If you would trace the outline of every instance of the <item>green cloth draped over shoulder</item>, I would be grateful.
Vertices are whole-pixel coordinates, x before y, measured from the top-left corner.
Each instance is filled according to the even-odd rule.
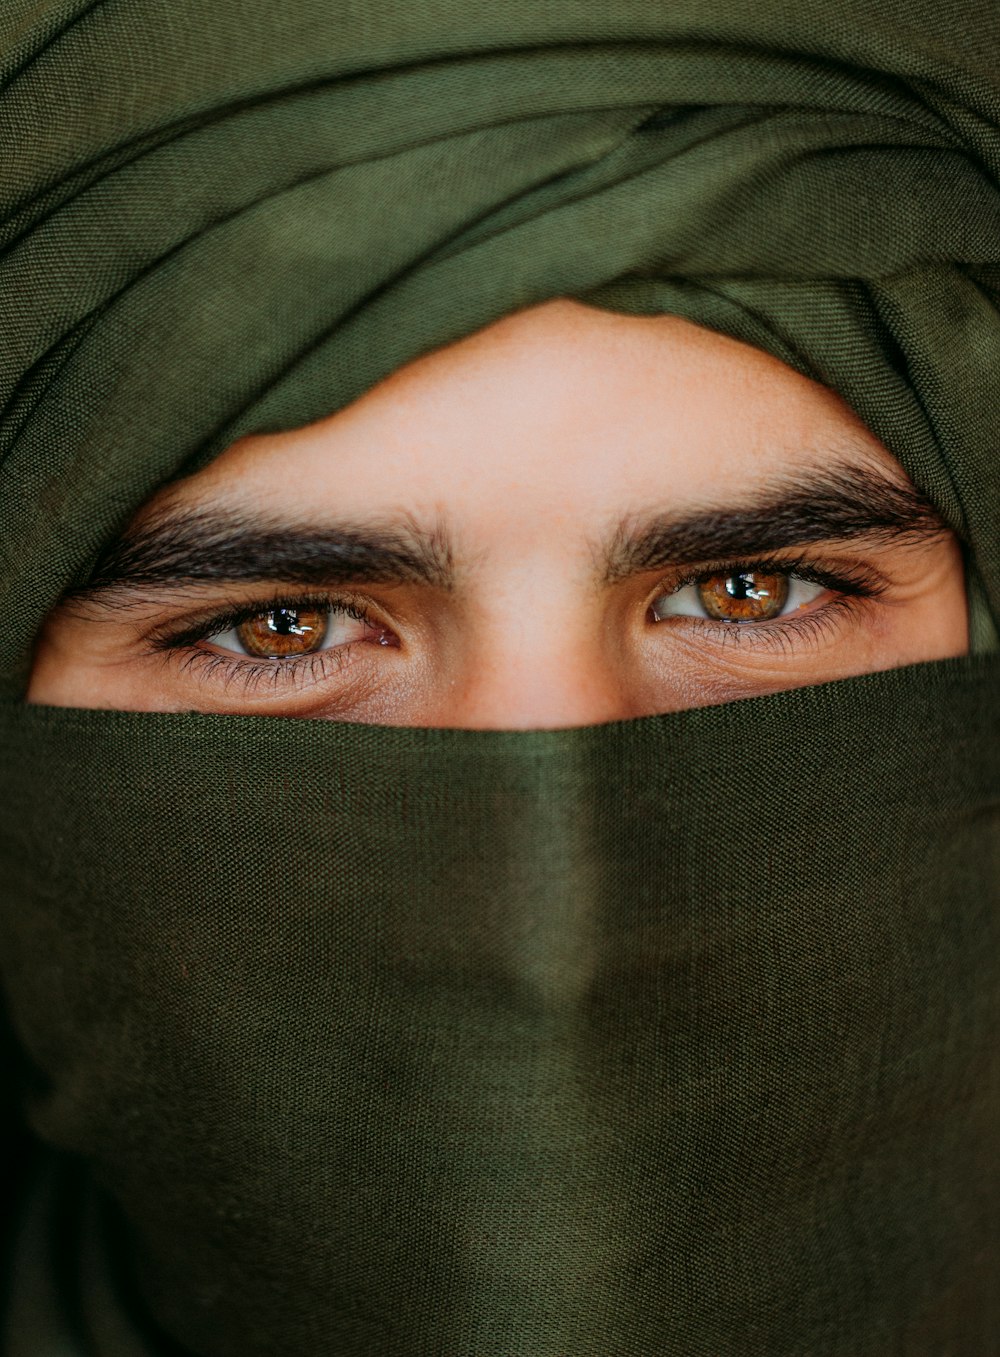
[[[453,0],[4,0],[0,23],[0,972],[24,1074],[19,1093],[30,1132],[53,1151],[16,1243],[7,1283],[4,1356],[195,1357],[487,1357],[982,1357],[1000,1344],[1000,779],[996,642],[1000,603],[1000,25],[993,0],[496,0],[482,7]],[[250,432],[298,427],[342,407],[405,362],[514,310],[561,294],[631,313],[673,312],[756,345],[840,392],[904,465],[966,544],[973,655],[695,712],[557,732],[420,731],[269,719],[52,710],[21,702],[38,624],[149,494]]]

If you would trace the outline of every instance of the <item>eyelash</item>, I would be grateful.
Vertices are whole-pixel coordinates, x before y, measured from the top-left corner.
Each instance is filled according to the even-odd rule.
[[[818,644],[836,624],[839,615],[854,616],[862,602],[879,597],[888,587],[883,575],[859,563],[851,566],[836,565],[812,558],[770,557],[703,563],[662,583],[655,597],[701,583],[713,575],[733,575],[741,573],[778,573],[821,585],[833,593],[833,598],[807,613],[751,623],[720,622],[710,618],[684,617],[684,622],[695,626],[721,644],[751,646],[785,652],[796,643]]]
[[[322,593],[276,596],[243,602],[178,631],[161,630],[150,637],[151,648],[156,652],[178,655],[184,652],[180,665],[182,672],[197,671],[204,680],[219,679],[226,688],[238,682],[248,693],[268,682],[276,689],[282,682],[309,686],[325,680],[331,671],[341,672],[346,667],[356,646],[365,642],[353,641],[298,657],[257,660],[247,656],[227,655],[197,648],[197,642],[239,626],[266,612],[288,609],[328,609],[360,622],[375,624],[369,610],[358,600]]]
[[[153,651],[183,656],[180,667],[187,672],[196,670],[204,680],[220,680],[225,688],[238,683],[249,693],[268,683],[275,688],[286,682],[306,687],[324,681],[332,671],[342,672],[356,647],[364,642],[353,641],[300,657],[264,660],[225,655],[197,648],[198,641],[239,626],[265,612],[283,609],[327,608],[358,621],[376,625],[368,608],[356,599],[322,593],[266,598],[241,602],[181,630],[155,632],[150,641]],[[860,600],[875,598],[887,588],[884,578],[864,566],[834,566],[809,558],[765,557],[752,559],[703,563],[660,584],[658,594],[672,593],[716,575],[745,572],[779,573],[822,585],[835,595],[831,600],[806,614],[750,624],[738,624],[688,617],[682,619],[723,644],[749,645],[785,651],[798,642],[818,643],[835,624],[838,614],[855,613]]]

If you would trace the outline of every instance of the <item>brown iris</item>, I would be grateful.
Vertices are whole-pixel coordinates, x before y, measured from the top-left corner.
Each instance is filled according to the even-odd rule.
[[[324,608],[278,608],[258,614],[236,627],[236,635],[241,645],[248,654],[259,657],[275,658],[294,657],[311,653],[321,648],[326,638],[329,626],[329,610]]]
[[[733,622],[749,622],[767,620],[779,615],[786,602],[789,592],[788,576],[782,574],[753,571],[714,574],[698,583],[698,597],[707,614],[714,619]]]

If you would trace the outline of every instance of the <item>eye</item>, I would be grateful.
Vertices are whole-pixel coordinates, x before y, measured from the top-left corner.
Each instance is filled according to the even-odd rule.
[[[651,620],[658,621],[671,616],[686,616],[730,623],[749,623],[762,622],[787,615],[812,602],[826,592],[826,586],[786,572],[759,570],[718,571],[659,596],[650,606]]]
[[[390,644],[389,633],[373,625],[356,610],[330,607],[305,605],[270,608],[251,615],[225,631],[204,636],[204,642],[226,650],[254,658],[283,659],[295,658],[362,640],[374,640],[381,644]]]

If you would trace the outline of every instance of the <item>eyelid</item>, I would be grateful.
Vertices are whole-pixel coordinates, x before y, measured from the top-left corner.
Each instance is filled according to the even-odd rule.
[[[259,658],[224,649],[212,650],[198,644],[266,612],[284,609],[324,608],[333,613],[340,611],[377,626],[365,600],[338,594],[319,592],[300,594],[273,596],[235,602],[225,612],[220,612],[218,603],[195,623],[188,615],[186,627],[168,623],[150,634],[149,643],[153,650],[179,659],[182,672],[191,673],[197,671],[204,682],[214,682],[225,689],[238,684],[247,695],[269,684],[273,690],[316,687],[349,667],[363,642],[355,640],[295,656]],[[345,698],[342,691],[337,700]]]
[[[669,617],[699,618],[705,620],[727,622],[725,618],[714,618],[706,608],[700,594],[700,586],[692,584],[670,592],[658,595],[651,608],[657,621],[662,621]],[[779,611],[766,618],[752,619],[728,619],[729,625],[738,620],[743,625],[763,625],[765,621],[778,622],[816,603],[825,591],[828,596],[831,592],[822,585],[792,574],[787,576],[786,594]],[[731,578],[744,572],[730,572],[725,578]]]
[[[281,660],[244,657],[232,652],[227,653],[196,648],[188,648],[180,666],[182,672],[200,671],[205,679],[217,679],[224,689],[239,684],[247,694],[269,683],[273,690],[315,686],[328,680],[332,673],[346,670],[359,643],[352,642],[299,656]]]
[[[371,604],[355,595],[317,591],[310,593],[282,594],[224,603],[216,602],[210,610],[157,626],[148,633],[148,643],[153,650],[164,651],[183,649],[239,626],[255,617],[271,611],[321,608],[343,613],[359,621],[373,621]],[[377,620],[376,625],[389,625]]]
[[[890,582],[883,572],[869,562],[834,562],[819,558],[772,556],[702,563],[662,582],[647,603],[647,613],[659,598],[700,583],[713,576],[743,573],[776,573],[822,585],[832,596],[817,606],[748,624],[683,615],[658,620],[654,625],[679,624],[716,644],[786,651],[803,644],[817,644],[835,627],[840,616],[848,622],[857,621],[860,609],[890,588]]]
[[[661,579],[653,598],[664,592],[674,593],[687,586],[701,583],[715,575],[759,572],[764,573],[778,573],[820,584],[838,594],[851,596],[876,597],[888,588],[890,582],[883,572],[869,561],[846,562],[799,554],[794,557],[771,555],[702,562],[690,567],[679,568],[677,573]]]
[[[721,648],[736,646],[759,652],[775,651],[782,654],[793,654],[810,646],[817,646],[825,637],[839,634],[841,620],[848,625],[859,622],[861,610],[869,600],[862,597],[840,594],[817,606],[777,618],[750,624],[743,624],[690,617],[675,619],[689,625],[701,637],[706,637]]]

